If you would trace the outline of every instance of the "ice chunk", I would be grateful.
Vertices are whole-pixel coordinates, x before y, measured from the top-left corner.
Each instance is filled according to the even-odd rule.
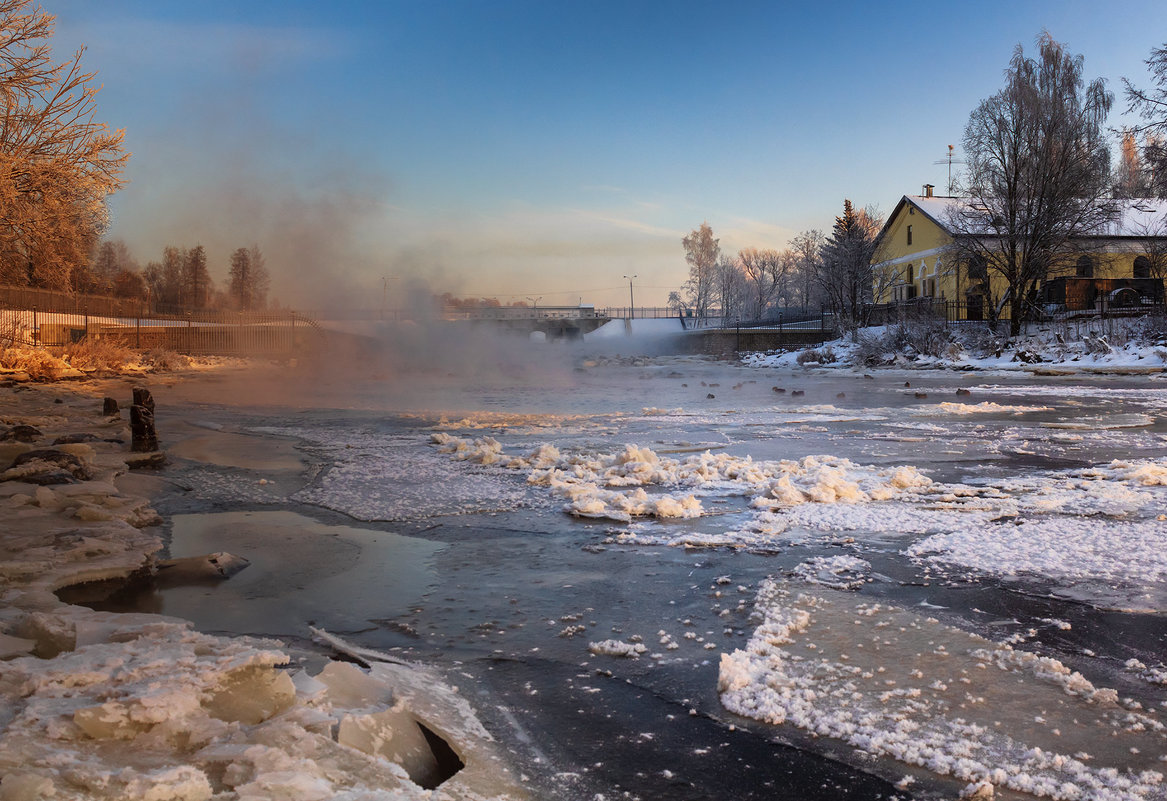
[[[352,713],[342,717],[338,730],[337,741],[342,744],[397,764],[406,770],[413,782],[429,790],[439,785],[443,777],[436,758],[420,726],[412,714],[400,703],[391,708],[371,713]]]
[[[262,666],[239,669],[228,675],[203,705],[207,712],[214,717],[227,722],[240,722],[248,725],[259,723],[290,707],[295,700],[296,690],[292,680],[286,672]]]
[[[5,775],[0,780],[0,801],[39,801],[46,798],[51,798],[55,793],[52,781],[47,777],[29,773],[21,773],[13,772]]]

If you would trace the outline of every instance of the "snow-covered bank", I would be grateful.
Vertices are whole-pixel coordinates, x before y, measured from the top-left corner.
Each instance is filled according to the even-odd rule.
[[[1020,372],[1042,375],[1095,374],[1167,374],[1167,331],[1154,331],[1147,322],[1118,320],[1093,322],[1093,330],[1078,336],[1064,337],[1054,324],[1014,338],[987,335],[982,325],[970,324],[915,332],[908,327],[886,326],[861,329],[856,334],[814,347],[762,353],[745,353],[741,358],[744,365],[761,368],[818,367],[867,369],[890,367],[905,369],[943,369]]]
[[[408,799],[525,798],[526,794],[506,766],[502,752],[465,703],[437,674],[421,666],[375,665],[368,671],[332,662],[314,676],[294,666],[306,657],[275,641],[211,636],[195,632],[187,622],[155,615],[99,612],[61,602],[53,591],[78,582],[125,576],[147,567],[162,546],[158,516],[135,491],[138,481],[127,473],[129,431],[123,419],[100,417],[102,392],[125,392],[126,383],[31,385],[9,381],[0,390],[0,797],[6,799],[151,799],[155,801],[260,798],[302,800],[387,798]],[[5,470],[18,456],[39,450],[64,454],[52,458],[69,469],[52,471],[49,457]],[[462,766],[456,773],[437,752],[421,726],[449,745]]]

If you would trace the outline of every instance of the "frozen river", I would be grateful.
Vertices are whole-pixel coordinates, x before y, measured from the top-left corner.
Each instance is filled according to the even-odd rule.
[[[171,489],[157,505],[173,522],[173,556],[228,550],[252,560],[250,568],[218,587],[156,588],[119,603],[189,618],[206,631],[271,634],[306,644],[309,623],[396,655],[437,665],[470,701],[541,798],[951,798],[971,784],[991,780],[999,797],[1164,798],[1167,706],[1167,382],[1159,377],[1020,377],[984,373],[761,369],[691,358],[593,360],[540,369],[523,366],[341,382],[297,375],[247,382],[253,395],[222,403],[237,387],[227,380],[158,392],[160,432],[175,446]]]

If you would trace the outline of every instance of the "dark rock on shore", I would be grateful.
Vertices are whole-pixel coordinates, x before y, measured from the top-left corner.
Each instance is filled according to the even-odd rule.
[[[0,441],[14,441],[26,443],[31,443],[43,436],[42,432],[38,429],[29,425],[19,424],[0,432]]]
[[[90,471],[77,456],[63,451],[51,449],[38,449],[19,454],[9,468],[0,475],[0,481],[19,481],[40,485],[62,484],[88,480],[92,477]]]

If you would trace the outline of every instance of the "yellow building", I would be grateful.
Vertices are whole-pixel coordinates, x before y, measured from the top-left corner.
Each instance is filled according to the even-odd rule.
[[[876,304],[928,299],[942,300],[960,307],[960,318],[979,319],[988,311],[986,302],[999,303],[1006,292],[1003,277],[981,265],[964,263],[955,256],[950,218],[960,205],[970,202],[964,198],[934,196],[931,185],[925,185],[922,196],[903,195],[878,235],[873,263],[873,294]],[[1075,255],[1046,279],[1039,295],[1031,300],[1044,306],[1077,309],[1093,308],[1097,304],[1163,303],[1163,270],[1167,262],[1167,201],[1156,199],[1123,200],[1117,221],[1082,245],[1081,251],[1090,255]],[[989,280],[989,298],[985,297],[985,275]]]

